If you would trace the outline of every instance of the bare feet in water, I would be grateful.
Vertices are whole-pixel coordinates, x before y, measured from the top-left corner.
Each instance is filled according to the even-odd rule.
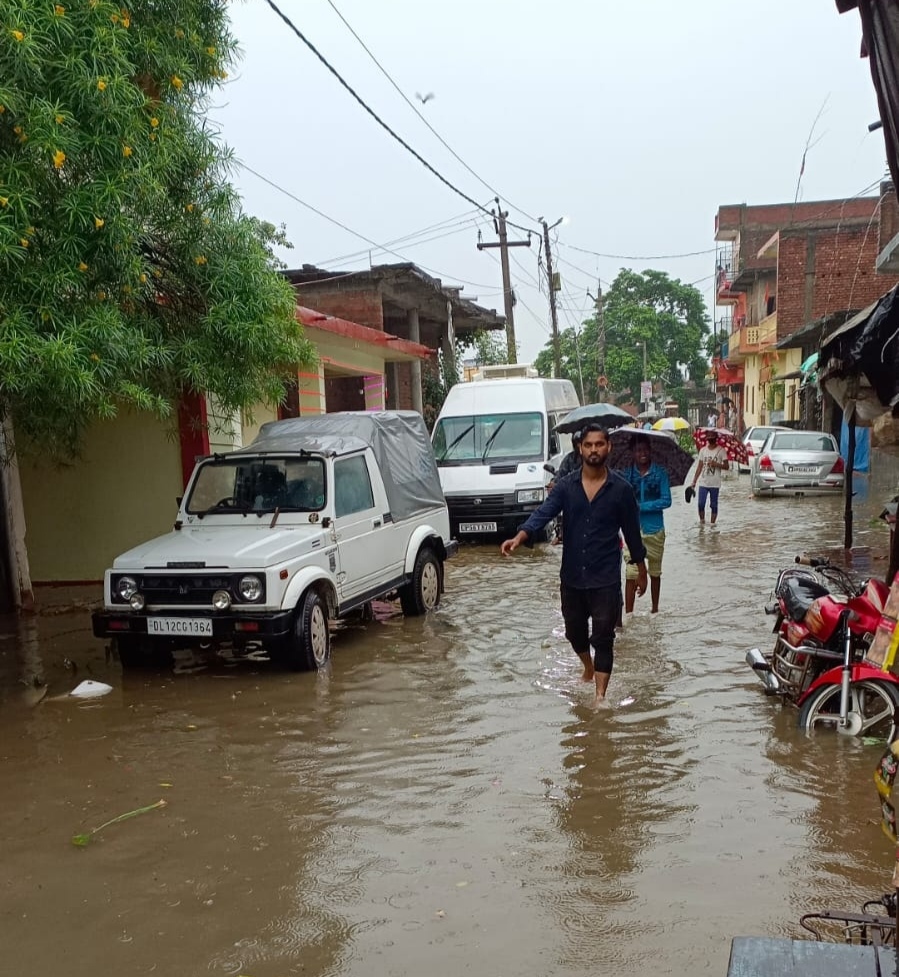
[[[604,696],[596,695],[593,700],[592,705],[592,709],[595,711],[602,711],[609,710],[613,707],[610,702]]]
[[[586,666],[581,678],[581,681],[587,683],[592,683],[594,680],[595,672],[592,667],[587,667]]]

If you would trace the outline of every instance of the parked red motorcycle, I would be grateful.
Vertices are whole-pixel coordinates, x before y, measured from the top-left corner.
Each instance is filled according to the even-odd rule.
[[[774,592],[775,599],[765,610],[777,617],[773,630],[777,636],[773,651],[766,656],[757,648],[750,649],[744,658],[764,684],[767,695],[776,695],[799,708],[799,726],[807,731],[826,727],[848,735],[874,736],[891,742],[899,731],[899,680],[889,672],[866,662],[865,657],[882,614],[889,588],[874,579],[858,586],[846,572],[824,560],[797,556],[796,561],[805,565],[788,567],[780,572]]]

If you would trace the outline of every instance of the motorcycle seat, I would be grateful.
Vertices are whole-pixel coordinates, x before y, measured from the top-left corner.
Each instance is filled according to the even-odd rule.
[[[788,577],[783,582],[779,596],[784,600],[788,616],[795,621],[802,621],[814,601],[829,594],[829,590],[824,586],[806,577]]]

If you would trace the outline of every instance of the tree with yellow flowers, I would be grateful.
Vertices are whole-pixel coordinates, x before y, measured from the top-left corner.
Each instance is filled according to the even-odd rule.
[[[245,214],[228,180],[229,155],[203,114],[211,92],[225,79],[235,53],[223,0],[138,0],[126,7],[102,0],[5,0],[0,18],[0,417],[12,420],[18,444],[65,454],[75,449],[87,424],[111,416],[124,406],[170,415],[184,389],[214,394],[226,412],[281,399],[286,371],[314,356],[295,323],[293,291],[277,272],[270,250],[275,229]]]

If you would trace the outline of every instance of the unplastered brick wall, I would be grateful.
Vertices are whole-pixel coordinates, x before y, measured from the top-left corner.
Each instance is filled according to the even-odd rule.
[[[339,281],[320,284],[311,283],[295,286],[300,304],[320,312],[345,319],[358,324],[384,331],[383,309],[381,295],[377,288],[365,288],[342,286]]]
[[[782,338],[790,335],[803,325],[833,312],[849,309],[861,309],[877,299],[899,281],[896,275],[878,275],[874,269],[878,248],[878,229],[874,221],[870,226],[836,227],[810,231],[782,230],[780,236],[777,274],[778,336]]]

